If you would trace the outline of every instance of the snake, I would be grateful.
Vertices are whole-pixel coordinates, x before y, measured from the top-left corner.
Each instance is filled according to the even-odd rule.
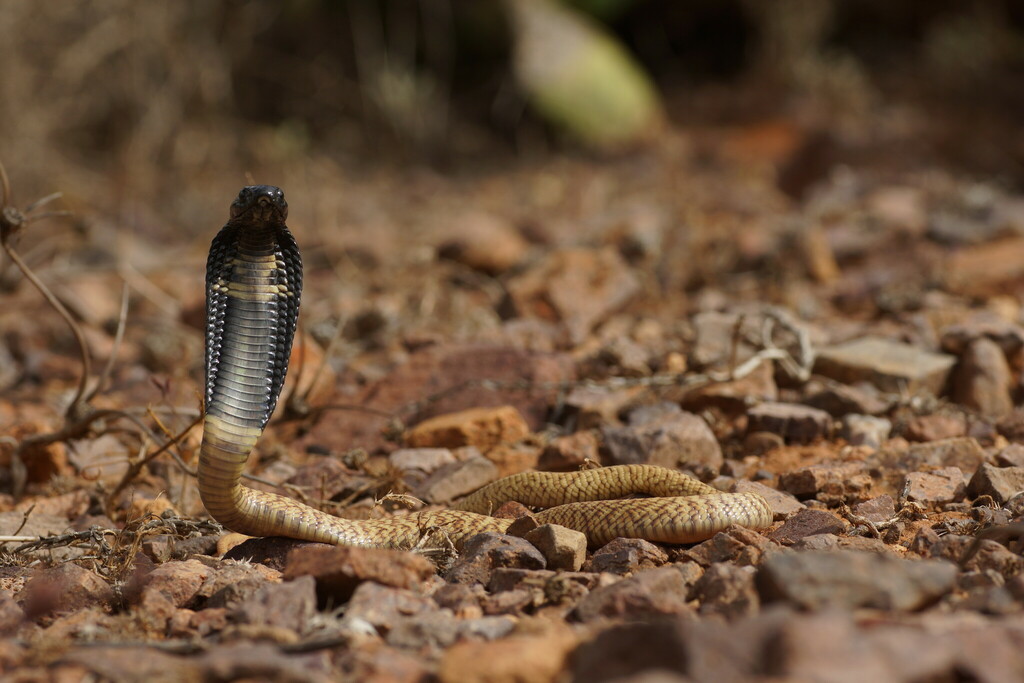
[[[227,529],[249,536],[280,536],[306,541],[374,548],[411,549],[430,533],[441,530],[458,549],[474,534],[507,531],[514,520],[490,515],[509,500],[540,510],[533,513],[538,524],[555,524],[584,533],[591,548],[623,536],[679,545],[705,540],[733,524],[759,529],[772,525],[773,513],[765,498],[755,493],[725,493],[676,469],[639,464],[602,467],[572,472],[526,471],[497,480],[469,495],[449,509],[428,510],[376,519],[352,520],[338,517],[282,495],[247,487],[241,483],[244,466],[274,411],[285,380],[297,323],[302,289],[302,257],[287,224],[288,206],[281,188],[268,185],[245,186],[230,206],[229,219],[212,241],[206,268],[205,411],[197,477],[200,497],[210,516]]]

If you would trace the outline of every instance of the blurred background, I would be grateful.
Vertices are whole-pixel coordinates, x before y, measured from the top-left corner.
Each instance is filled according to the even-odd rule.
[[[0,6],[0,158],[11,177],[16,207],[58,190],[73,217],[30,224],[17,239],[24,258],[90,328],[93,351],[102,360],[116,326],[122,281],[130,285],[129,337],[154,337],[126,349],[151,371],[195,380],[201,360],[202,274],[206,251],[239,187],[250,182],[281,185],[291,205],[290,224],[306,254],[308,286],[303,320],[310,337],[350,364],[361,383],[378,377],[424,339],[488,339],[537,348],[575,348],[617,307],[665,321],[667,330],[694,311],[742,299],[783,303],[808,319],[909,305],[935,279],[936,259],[914,239],[926,234],[926,246],[965,244],[1023,228],[1020,197],[1024,171],[1024,5],[1010,0],[893,3],[883,0],[508,0],[309,0],[228,2],[100,0],[79,3],[6,0]],[[0,320],[18,367],[7,384],[58,371],[30,351],[39,339],[60,354],[75,348],[60,319],[15,317],[39,299],[6,259],[0,263],[0,284],[9,313]],[[583,288],[578,299],[612,299],[571,321],[572,302],[553,303],[543,283],[579,266],[543,259],[565,247],[611,248],[580,272],[619,268],[625,275],[609,292]],[[555,332],[520,324],[525,319],[561,325]]]

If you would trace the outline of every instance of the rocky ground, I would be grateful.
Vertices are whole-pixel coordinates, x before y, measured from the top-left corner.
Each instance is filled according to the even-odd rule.
[[[7,260],[0,272],[0,449],[6,472],[0,504],[0,668],[11,680],[554,681],[1011,681],[1024,679],[1024,409],[1024,326],[1024,196],[962,174],[892,164],[814,167],[819,140],[783,122],[667,134],[661,148],[614,160],[558,157],[475,174],[443,176],[424,171],[314,169],[288,198],[307,270],[301,337],[279,411],[250,462],[251,486],[280,492],[348,518],[369,518],[443,505],[500,476],[531,469],[560,471],[625,462],[679,467],[724,490],[761,492],[776,512],[770,530],[731,528],[696,546],[676,547],[623,538],[587,551],[569,533],[523,521],[515,535],[479,535],[457,553],[434,537],[413,552],[351,549],[232,535],[207,520],[191,476],[197,455],[205,251],[232,198],[182,235],[153,217],[137,220],[135,234],[118,233],[118,217],[76,208],[77,219],[32,223],[18,248],[40,278],[68,308],[90,350],[92,395],[71,402],[84,369],[69,328]]]

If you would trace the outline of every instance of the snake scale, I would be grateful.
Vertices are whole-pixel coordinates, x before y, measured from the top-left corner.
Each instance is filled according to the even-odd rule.
[[[205,416],[198,474],[199,493],[210,515],[227,528],[250,536],[278,536],[343,545],[406,549],[415,546],[427,530],[442,529],[458,547],[471,535],[486,531],[505,532],[512,520],[491,517],[486,514],[511,499],[543,510],[535,514],[538,522],[562,525],[585,533],[592,548],[620,536],[670,543],[688,543],[703,540],[733,523],[760,529],[772,524],[772,512],[764,498],[753,493],[725,494],[676,470],[643,465],[614,466],[571,473],[525,472],[498,480],[464,499],[455,509],[421,512],[381,519],[356,521],[339,518],[280,495],[251,489],[239,483],[245,463],[275,408],[285,378],[297,320],[302,282],[302,258],[286,223],[288,207],[281,189],[259,184],[243,188],[231,206],[229,220],[212,242],[207,264],[206,289],[207,302]],[[610,500],[633,494],[646,494],[652,497]]]

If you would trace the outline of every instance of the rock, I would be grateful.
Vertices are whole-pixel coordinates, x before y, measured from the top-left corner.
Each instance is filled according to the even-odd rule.
[[[997,343],[983,337],[971,342],[962,356],[954,374],[952,396],[955,401],[986,416],[999,417],[1010,413],[1014,406],[1010,392],[1013,381],[1011,370],[1002,351]]]
[[[176,608],[191,606],[204,583],[214,574],[214,570],[197,560],[168,561],[157,567],[147,575],[141,590],[141,602],[145,604],[151,601],[158,595]]]
[[[818,534],[804,537],[789,547],[793,550],[802,552],[809,551],[844,550],[873,553],[889,556],[896,556],[889,546],[881,539],[871,538],[860,536],[839,536],[832,534]]]
[[[312,576],[301,576],[290,582],[265,584],[240,602],[231,612],[233,621],[246,624],[261,625],[284,629],[302,635],[309,630],[317,608],[316,581]]]
[[[521,443],[519,444],[504,444],[496,446],[488,451],[485,457],[498,467],[499,478],[535,469],[539,460],[540,450],[531,444]]]
[[[745,411],[751,401],[774,401],[778,399],[778,388],[774,379],[773,364],[769,361],[764,361],[749,374],[739,379],[723,382],[716,382],[690,389],[684,389],[674,393],[671,388],[664,391],[665,398],[673,398],[679,393],[678,402],[685,409],[698,412],[711,407],[715,407],[728,411]]]
[[[966,491],[966,480],[961,470],[955,466],[927,472],[911,472],[906,475],[903,487],[903,495],[907,500],[932,505],[940,505],[962,500]]]
[[[601,631],[591,640],[582,644],[577,650],[573,658],[573,681],[600,683],[607,681],[629,681],[624,677],[641,672],[675,672],[681,674],[687,674],[693,657],[688,641],[685,621],[680,618],[656,618],[640,622],[628,623],[612,626]],[[693,680],[742,680],[741,678],[721,679],[712,676]]]
[[[640,570],[660,566],[668,562],[668,556],[664,550],[654,544],[642,539],[630,538],[618,538],[596,550],[587,565],[587,571],[598,572],[605,572],[622,575],[634,573]]]
[[[430,475],[413,490],[414,496],[429,503],[446,503],[456,498],[470,493],[499,478],[500,474],[498,467],[488,459],[477,454],[465,460],[442,466]]]
[[[468,211],[454,218],[450,231],[451,237],[446,239],[438,248],[438,255],[491,275],[497,275],[505,272],[522,262],[530,246],[512,223],[506,219],[493,214],[476,211]]]
[[[675,564],[637,572],[632,576],[610,585],[595,588],[579,602],[573,613],[581,621],[586,622],[603,617],[613,618],[642,619],[674,614],[688,614],[694,610],[689,603],[689,593],[696,579],[692,573],[681,571]]]
[[[793,495],[787,492],[783,492],[758,482],[743,480],[737,480],[731,489],[734,493],[756,493],[765,498],[773,512],[773,520],[779,521],[800,510],[805,509],[805,505],[797,500]]]
[[[496,568],[507,567],[529,569],[545,569],[546,560],[539,550],[526,540],[508,535],[492,533],[483,533],[471,537],[465,542],[460,555],[446,574],[446,579],[451,582],[488,584],[492,573]]]
[[[942,331],[941,344],[944,351],[961,357],[973,342],[979,339],[986,339],[996,343],[1007,359],[1017,359],[1024,349],[1024,328],[988,311],[984,311],[970,317],[964,322],[947,327]]]
[[[751,566],[740,567],[727,563],[713,563],[693,586],[692,597],[700,602],[700,615],[717,614],[730,619],[755,614],[759,608],[760,600],[754,586],[755,568]]]
[[[955,565],[940,560],[906,560],[875,554],[851,551],[809,552],[777,554],[766,559],[755,580],[763,603],[785,601],[805,609],[820,610],[828,607],[843,609],[870,608],[901,611],[913,611],[932,605],[954,587],[957,570]]]
[[[381,585],[371,581],[360,584],[354,591],[345,610],[345,620],[360,620],[375,627],[380,634],[387,635],[397,624],[411,616],[417,616],[438,610],[438,605],[434,600],[410,590]]]
[[[761,534],[740,526],[733,526],[705,541],[679,553],[679,559],[688,560],[705,568],[716,562],[729,562],[739,566],[759,566],[766,555],[779,550],[779,546]]]
[[[578,571],[582,566],[585,559],[588,544],[586,535],[580,532],[557,525],[549,524],[544,524],[526,533],[523,537],[535,546],[545,558],[547,568],[554,570]]]
[[[297,548],[289,553],[286,567],[283,573],[284,580],[293,580],[299,576],[310,575],[316,579],[317,594],[320,605],[339,605],[349,600],[360,583],[367,581],[400,588],[414,588],[434,575],[434,566],[424,556],[399,551],[350,547],[330,547],[312,546]]]
[[[537,464],[537,469],[544,471],[575,471],[588,462],[600,462],[598,450],[598,438],[594,432],[588,431],[578,431],[570,435],[557,437],[544,447]]]
[[[408,430],[405,437],[406,444],[414,448],[457,448],[467,446],[474,446],[484,452],[499,444],[516,442],[527,436],[530,432],[529,426],[516,408],[509,405],[492,408],[472,408],[427,419]]]
[[[972,477],[967,488],[967,494],[973,498],[983,495],[990,495],[998,504],[1003,504],[1010,500],[1013,496],[1024,490],[1024,467],[995,467],[984,462],[978,468]]]
[[[962,437],[911,445],[904,458],[904,466],[908,469],[920,469],[925,466],[940,468],[947,467],[958,467],[963,471],[974,471],[986,458],[985,452],[973,437]]]
[[[11,594],[4,592],[0,592],[0,636],[6,636],[15,632],[25,619],[25,613]],[[2,659],[0,659],[0,665],[2,665]]]
[[[454,463],[456,459],[451,450],[444,448],[403,448],[391,452],[388,457],[388,462],[394,467],[404,473],[414,471],[425,475],[429,475],[441,467]]]
[[[280,582],[281,573],[263,565],[228,561],[206,579],[197,594],[197,598],[205,598],[207,607],[232,607],[249,597],[269,582]]]
[[[995,463],[996,467],[1024,467],[1024,445],[1014,443],[1008,445],[996,454]]]
[[[1017,236],[1009,236],[1004,238],[965,248],[951,253],[943,271],[948,291],[973,296],[990,296],[1000,284],[1020,278],[1024,271],[1024,238]]]
[[[560,322],[565,326],[572,344],[576,345],[583,341],[594,326],[625,306],[640,290],[639,280],[614,248],[606,247],[601,249],[573,248],[550,251],[540,262],[506,283],[509,298],[517,314]]]
[[[839,534],[845,532],[848,526],[846,522],[832,513],[825,510],[811,509],[806,509],[798,512],[792,516],[778,529],[768,534],[769,538],[784,545],[790,545],[808,536],[820,534]]]
[[[543,635],[515,635],[502,640],[491,642],[464,641],[456,644],[443,654],[438,669],[438,678],[441,683],[552,683],[559,681],[571,651],[576,645],[577,639],[568,628],[563,626]]]
[[[771,432],[783,437],[787,442],[808,443],[830,436],[832,429],[832,417],[824,411],[798,404],[765,402],[748,410],[748,432]]]
[[[896,516],[895,503],[892,497],[888,494],[884,494],[858,504],[853,507],[853,513],[877,524],[891,519]]]
[[[934,414],[930,415],[915,416],[908,420],[904,429],[904,435],[909,441],[928,442],[965,436],[967,428],[966,418],[961,414]]]
[[[846,440],[849,445],[856,446],[865,445],[876,449],[880,448],[883,442],[888,438],[892,428],[892,422],[885,418],[859,414],[848,414],[842,418],[840,436]]]
[[[890,392],[906,391],[913,395],[924,389],[935,395],[939,395],[956,360],[954,356],[926,351],[917,347],[878,337],[866,337],[822,349],[818,353],[814,368],[815,373],[849,384],[864,381],[872,384],[883,391]]]
[[[50,615],[72,612],[93,606],[107,608],[113,603],[114,593],[110,585],[95,573],[71,563],[66,563],[38,571],[27,582],[23,590],[23,606],[26,617],[33,620]]]
[[[823,502],[829,502],[823,498],[842,500],[850,496],[856,496],[869,489],[872,481],[865,464],[857,462],[829,462],[797,469],[783,474],[779,477],[779,488],[794,495],[800,500],[814,497]]]
[[[722,451],[711,429],[703,419],[696,415],[684,412],[672,404],[665,404],[665,409],[636,411],[631,414],[628,427],[605,427],[602,431],[605,447],[613,464],[649,464],[672,468],[680,465],[713,473],[717,473],[723,462]]]
[[[620,424],[619,415],[645,393],[643,387],[631,387],[619,388],[585,385],[573,387],[564,398],[565,410],[570,424],[577,430],[587,430],[596,429],[606,426]]]
[[[841,418],[848,415],[874,416],[886,411],[890,405],[878,395],[878,390],[870,384],[853,385],[830,383],[819,391],[808,396],[803,402],[807,405],[828,412],[833,418]]]
[[[223,553],[223,559],[228,560],[253,562],[263,565],[280,572],[286,568],[289,553],[294,549],[310,547],[329,548],[334,547],[328,544],[310,542],[280,537],[246,538],[247,539],[235,545]]]
[[[353,489],[353,483],[361,481],[363,477],[348,469],[335,458],[331,457],[320,457],[309,460],[298,468],[294,474],[284,481],[288,485],[306,491],[309,496],[328,501]]]

